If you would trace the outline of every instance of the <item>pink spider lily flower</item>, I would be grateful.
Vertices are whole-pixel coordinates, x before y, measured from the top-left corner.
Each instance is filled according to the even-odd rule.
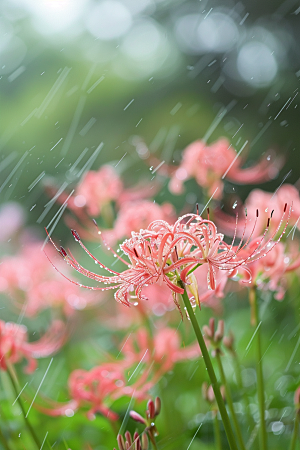
[[[195,178],[198,184],[207,190],[209,196],[214,195],[214,199],[220,199],[222,195],[224,178],[239,184],[251,184],[260,183],[275,178],[282,165],[282,160],[278,158],[272,163],[267,158],[263,159],[255,165],[248,168],[242,169],[242,160],[226,139],[222,138],[210,145],[208,145],[200,140],[194,142],[187,147],[183,153],[183,159],[180,165],[176,170],[170,181],[169,188],[172,193],[178,194],[183,191],[183,183],[190,178]]]
[[[114,251],[116,257],[127,265],[128,269],[120,273],[108,268],[91,254],[82,242],[77,232],[73,230],[72,232],[75,239],[85,251],[100,267],[110,272],[112,276],[99,275],[82,267],[70,252],[69,253],[62,247],[56,249],[68,264],[80,273],[97,282],[101,283],[102,287],[93,287],[83,286],[91,289],[100,290],[116,289],[115,296],[116,300],[128,306],[130,305],[130,296],[133,290],[138,301],[146,299],[142,292],[144,287],[151,284],[166,285],[172,292],[177,306],[176,294],[183,294],[184,290],[181,283],[185,283],[187,287],[195,298],[196,303],[199,304],[198,292],[196,278],[192,272],[200,265],[207,265],[207,276],[208,288],[216,290],[216,269],[224,270],[231,274],[239,267],[250,263],[260,258],[271,250],[272,246],[279,242],[286,229],[291,211],[286,204],[278,227],[269,239],[265,239],[269,228],[269,219],[263,236],[255,248],[244,257],[241,252],[249,245],[250,237],[245,241],[241,240],[239,246],[234,246],[234,238],[231,245],[224,242],[223,235],[217,232],[216,225],[211,221],[202,219],[198,214],[188,214],[180,218],[172,226],[165,221],[157,220],[151,223],[148,228],[137,233],[132,232],[132,237],[124,241],[120,246],[121,251],[127,256],[130,262],[127,262]],[[286,217],[286,223],[278,239],[273,241],[283,223]]]
[[[42,310],[49,308],[61,308],[66,316],[72,315],[75,311],[94,304],[99,301],[94,294],[90,292],[87,296],[78,286],[70,283],[53,271],[42,249],[43,242],[37,242],[33,243],[26,243],[19,254],[11,256],[6,256],[2,259],[0,267],[0,291],[8,294],[12,300],[12,304],[19,309],[24,308],[24,313],[28,316],[32,317]],[[50,251],[51,258],[55,258],[55,251]],[[60,261],[57,267],[63,267]]]
[[[38,405],[37,409],[50,416],[73,415],[75,411],[81,408],[88,407],[87,418],[94,419],[96,413],[100,413],[112,421],[118,420],[118,416],[115,412],[111,410],[108,404],[124,395],[124,388],[126,384],[123,367],[117,363],[104,363],[88,371],[80,369],[74,370],[70,375],[68,383],[71,400],[66,403],[53,402],[49,399],[46,400],[50,407]]]
[[[79,185],[71,201],[68,202],[71,208],[84,208],[89,216],[98,216],[101,212],[103,206],[118,199],[123,189],[123,183],[112,166],[104,165],[97,171],[89,171],[85,176]]]
[[[181,345],[181,339],[177,330],[166,327],[162,327],[156,331],[152,338],[149,333],[145,328],[141,328],[125,339],[122,348],[123,361],[124,367],[131,367],[142,361],[146,366],[151,367],[154,373],[154,377],[156,381],[167,372],[173,369],[176,362],[193,359],[199,357],[200,353],[199,347],[193,344],[183,348]]]
[[[259,189],[252,190],[246,200],[243,207],[240,200],[237,206],[239,214],[239,221],[236,225],[236,217],[225,213],[221,210],[215,211],[215,218],[218,225],[226,234],[231,235],[235,233],[240,237],[243,233],[248,237],[251,232],[253,237],[260,236],[264,231],[266,223],[272,212],[272,219],[270,223],[270,231],[275,230],[280,222],[281,218],[281,212],[283,207],[286,202],[292,206],[289,222],[289,226],[300,227],[300,202],[299,191],[293,185],[287,184],[282,184],[275,193],[266,192]],[[255,229],[252,233],[252,222],[249,219],[247,225],[245,232],[244,231],[244,225],[246,217],[245,210],[249,218],[254,217],[257,209],[260,213],[257,220]]]
[[[59,350],[65,342],[66,336],[65,328],[63,322],[59,321],[54,321],[48,330],[41,339],[35,342],[28,342],[28,337],[27,328],[23,325],[7,322],[0,320],[0,367],[3,371],[7,369],[7,364],[15,364],[24,359],[28,360],[28,364],[25,370],[26,373],[32,373],[36,368],[37,364],[36,359],[49,356]]]

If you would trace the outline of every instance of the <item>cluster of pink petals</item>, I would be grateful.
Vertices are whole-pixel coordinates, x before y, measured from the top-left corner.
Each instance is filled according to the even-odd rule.
[[[253,237],[261,235],[264,231],[267,220],[272,212],[272,219],[270,223],[270,230],[276,229],[281,220],[283,204],[287,203],[292,206],[289,222],[290,226],[300,226],[299,220],[300,216],[300,199],[299,192],[294,185],[286,184],[282,184],[275,193],[266,192],[258,189],[251,191],[243,206],[241,202],[237,205],[239,212],[239,220],[236,225],[236,216],[232,216],[224,213],[219,209],[216,214],[216,221],[218,225],[226,234],[231,235],[235,233],[240,236],[244,233],[247,237],[251,234],[253,227],[251,220],[255,215],[257,208],[260,213],[256,223],[256,227],[252,234]],[[245,211],[247,211],[248,220],[246,230],[244,228],[246,217]]]
[[[72,231],[74,237],[89,256],[101,267],[110,272],[112,276],[99,275],[82,267],[75,258],[62,247],[56,248],[65,261],[78,272],[95,281],[101,283],[101,287],[92,287],[91,289],[107,290],[116,289],[115,296],[116,300],[128,306],[130,305],[130,296],[133,290],[138,301],[146,299],[142,292],[145,286],[155,284],[167,286],[172,292],[176,304],[176,294],[183,294],[184,290],[182,282],[186,284],[190,292],[194,295],[196,303],[199,303],[198,290],[195,274],[191,272],[201,265],[206,265],[208,288],[215,290],[217,286],[216,269],[227,271],[228,275],[235,274],[238,267],[246,265],[260,258],[272,248],[279,241],[287,226],[291,208],[288,212],[286,204],[280,223],[275,232],[269,239],[264,240],[268,227],[266,227],[265,233],[255,248],[245,256],[242,252],[248,245],[250,238],[245,242],[241,240],[239,246],[234,246],[234,241],[230,244],[225,243],[223,235],[217,232],[216,226],[212,221],[203,219],[197,214],[188,214],[180,218],[172,225],[160,220],[153,221],[147,228],[137,233],[132,233],[132,237],[126,240],[120,245],[120,249],[130,259],[129,263],[115,253],[120,260],[127,265],[128,269],[120,273],[109,269],[89,252],[82,242],[77,232]],[[283,222],[286,217],[284,229],[276,242],[272,241]]]
[[[43,309],[55,307],[62,307],[65,315],[69,315],[78,309],[82,309],[88,304],[96,302],[96,296],[92,293],[86,293],[74,284],[63,278],[56,272],[54,271],[42,250],[42,242],[26,244],[18,255],[3,257],[0,267],[0,291],[7,293],[11,298],[14,305],[20,308],[24,306],[24,311],[27,316],[33,316]],[[55,252],[50,248],[50,256],[55,258]]]
[[[82,208],[84,207],[88,214],[93,217],[99,215],[103,206],[112,201],[117,201],[121,194],[123,189],[123,183],[113,168],[108,165],[104,165],[97,171],[89,171],[82,180],[77,189],[73,198],[72,197],[68,203],[70,208]]]
[[[284,299],[286,279],[284,277],[286,274],[295,270],[300,266],[300,258],[298,254],[296,258],[290,253],[287,250],[286,246],[281,242],[280,242],[275,246],[263,257],[247,265],[247,271],[243,267],[238,271],[242,281],[248,281],[251,286],[255,286],[261,289],[266,289],[275,293],[275,298],[279,300]],[[254,248],[261,239],[260,237],[253,240],[249,245],[247,252],[250,253],[252,248]]]
[[[169,186],[171,192],[177,194],[183,192],[183,183],[190,178],[194,178],[201,187],[205,188],[209,196],[214,195],[214,199],[220,199],[222,195],[224,178],[239,184],[253,184],[263,182],[275,178],[282,164],[281,160],[277,159],[271,163],[267,158],[263,159],[255,165],[244,169],[241,167],[243,162],[241,158],[237,156],[237,153],[226,139],[223,138],[210,145],[200,140],[196,141],[191,144],[184,150],[182,162],[171,178]]]
[[[175,222],[176,219],[174,207],[169,203],[167,203],[160,205],[149,200],[141,200],[137,201],[129,201],[121,204],[113,229],[104,231],[103,236],[106,242],[112,245],[116,242],[127,237],[130,237],[132,232],[138,232],[142,229],[145,229],[149,224],[155,220],[162,220],[170,222]]]
[[[177,330],[167,327],[163,327],[157,330],[153,338],[149,334],[145,328],[141,328],[136,332],[131,334],[124,342],[122,346],[122,353],[124,358],[123,363],[125,367],[131,367],[142,362],[154,371],[154,377],[156,381],[167,372],[173,369],[176,362],[193,359],[199,357],[200,353],[199,346],[195,344],[181,348],[181,339]],[[152,376],[152,385],[154,383]]]
[[[28,362],[28,364],[25,370],[28,373],[32,373],[36,368],[37,364],[36,359],[39,358],[46,357],[58,351],[65,342],[66,334],[63,323],[60,321],[54,321],[48,330],[41,339],[35,342],[28,342],[28,337],[27,328],[23,325],[0,320],[0,367],[2,370],[6,370],[8,364],[16,364],[25,358]]]
[[[150,314],[151,316],[162,317],[168,315],[168,320],[170,320],[170,312],[176,308],[172,294],[169,288],[165,285],[152,284],[143,288],[143,293],[148,301],[137,301],[131,304],[131,308],[124,308],[122,304],[117,303],[117,314],[107,321],[115,327],[120,328],[127,328],[129,325],[138,323]],[[200,305],[208,307],[212,309],[217,313],[222,313],[222,304],[221,300],[224,296],[224,292],[228,279],[228,274],[225,270],[215,269],[216,281],[216,285],[215,290],[209,289],[207,285],[207,269],[206,265],[202,265],[194,272],[198,289],[198,296]],[[191,301],[193,301],[193,297],[192,293],[188,292]]]
[[[101,364],[88,371],[80,369],[73,371],[69,378],[69,389],[71,400],[65,404],[53,404],[52,408],[38,407],[43,412],[51,416],[68,415],[72,411],[84,407],[88,407],[88,417],[92,419],[95,413],[100,413],[112,420],[117,420],[118,416],[108,405],[113,401],[123,396],[130,396],[142,400],[147,398],[150,390],[166,372],[171,371],[177,361],[189,360],[199,357],[199,349],[196,344],[182,348],[179,334],[176,330],[169,328],[163,328],[157,331],[154,337],[150,336],[148,331],[142,328],[135,333],[131,333],[125,340],[121,347],[119,361]],[[132,384],[128,382],[133,379]]]

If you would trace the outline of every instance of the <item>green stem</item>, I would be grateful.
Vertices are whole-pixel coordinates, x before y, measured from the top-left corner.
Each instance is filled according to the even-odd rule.
[[[294,428],[293,432],[290,446],[289,450],[295,450],[296,448],[296,444],[298,440],[299,421],[300,416],[299,413],[297,413],[295,419]]]
[[[221,436],[220,431],[219,423],[217,415],[217,413],[216,411],[214,418],[214,429],[215,441],[217,450],[222,450]]]
[[[264,385],[262,365],[261,333],[260,328],[261,323],[259,321],[258,305],[256,291],[255,287],[250,289],[249,298],[251,309],[251,319],[252,324],[255,328],[256,334],[256,347],[257,369],[257,385],[258,397],[260,420],[260,450],[267,450],[267,435],[265,417],[265,400]]]
[[[24,418],[25,424],[35,443],[38,448],[38,450],[40,450],[41,446],[41,444],[35,433],[35,432],[28,419],[26,416],[26,413],[22,402],[18,391],[18,388],[11,369],[7,363],[7,371],[16,396],[17,396],[17,400],[22,412],[23,418]]]
[[[227,437],[229,445],[232,450],[238,450],[235,440],[226,408],[219,387],[213,367],[206,345],[199,326],[191,305],[186,291],[182,282],[181,281],[181,286],[184,290],[182,297],[187,311],[196,336],[206,367],[212,386],[214,393],[216,399]]]
[[[222,383],[223,384],[225,388],[226,400],[230,411],[234,426],[237,436],[240,447],[242,450],[246,450],[243,440],[242,433],[235,413],[232,399],[230,390],[227,381],[222,363],[221,359],[220,354],[217,349],[216,354],[216,358],[218,365]]]

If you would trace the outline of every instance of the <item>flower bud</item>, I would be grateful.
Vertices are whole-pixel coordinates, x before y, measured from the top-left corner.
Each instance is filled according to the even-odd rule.
[[[215,335],[215,341],[219,342],[223,339],[224,333],[224,322],[225,321],[221,320],[218,322],[218,326]]]
[[[155,416],[155,406],[153,401],[151,400],[149,400],[147,404],[148,411],[149,417],[149,418],[153,419]]]
[[[139,436],[139,435],[136,431],[133,436],[133,441],[135,445],[134,450],[142,450],[141,443]]]
[[[146,424],[146,422],[144,418],[138,413],[137,412],[132,410],[131,412],[130,410],[130,417],[134,420],[140,423],[145,424]]]
[[[204,325],[203,328],[203,333],[207,339],[211,340],[212,337],[210,328],[206,325]]]
[[[215,325],[215,320],[214,318],[210,318],[209,322],[210,334],[213,338],[214,335]]]
[[[143,433],[142,436],[142,450],[148,450],[149,446],[149,443],[148,438],[146,433]]]
[[[155,400],[155,416],[158,416],[161,410],[161,399],[158,397],[156,397]]]
[[[223,339],[223,343],[224,345],[229,351],[234,352],[234,336],[232,332],[230,330],[229,335],[230,336],[225,336]]]
[[[118,444],[119,448],[119,450],[126,450],[125,445],[124,439],[122,435],[118,434],[117,439]]]
[[[128,431],[126,431],[125,434],[126,441],[128,442],[129,446],[133,445],[132,444],[132,441],[130,432]]]

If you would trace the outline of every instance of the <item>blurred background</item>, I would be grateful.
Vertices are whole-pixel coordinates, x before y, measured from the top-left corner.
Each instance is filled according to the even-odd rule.
[[[70,195],[88,171],[97,169],[109,161],[129,188],[142,182],[151,189],[152,183],[155,201],[173,203],[178,212],[195,210],[196,201],[204,202],[201,189],[194,180],[189,180],[185,193],[171,197],[168,188],[169,179],[153,168],[152,164],[178,165],[186,145],[199,138],[211,144],[224,135],[238,152],[248,140],[243,154],[246,167],[273,151],[284,156],[285,162],[277,178],[262,185],[262,189],[273,192],[284,182],[300,187],[299,83],[300,79],[300,2],[295,0],[246,0],[242,1],[220,0],[6,0],[0,2],[0,197],[1,254],[18,252],[33,230],[38,239],[45,239],[45,227],[56,228],[53,236],[65,243],[71,236],[62,216],[64,209],[56,200],[60,194]],[[283,373],[297,342],[299,329],[298,283],[294,285],[287,302],[275,302],[263,311],[268,324],[265,329],[265,342],[276,342],[268,354],[268,387],[275,398],[269,418],[278,424],[284,414],[292,422],[293,416],[292,398],[299,379],[299,365],[295,357],[294,377]],[[184,394],[178,380],[190,379],[195,372],[195,362],[191,362],[162,379],[159,390],[163,395],[165,420],[161,425],[163,440],[161,448],[186,448],[203,420],[201,436],[208,444],[195,440],[193,448],[212,449],[212,426],[204,421],[206,406],[199,402],[201,384],[195,376]],[[63,401],[68,400],[67,379],[71,369],[90,366],[99,360],[99,348],[111,349],[116,339],[112,326],[102,327],[104,307],[95,314],[88,311],[83,322],[78,322],[75,335],[56,358],[55,375],[46,393]],[[78,440],[78,428],[84,426],[83,440],[88,438],[96,450],[113,449],[115,439],[105,419],[99,416],[95,426],[81,414],[76,414],[70,426],[69,416],[57,420],[41,418],[36,411],[31,411],[31,419],[43,436],[50,430],[51,442],[63,435],[75,448],[82,448]],[[226,326],[235,330],[238,350],[243,354],[252,336],[247,299],[232,291],[225,301]],[[244,201],[254,186],[236,186],[225,180],[223,207],[232,212],[237,195]],[[250,363],[243,361],[247,389],[254,398],[256,382],[251,352]],[[43,316],[30,320],[24,318],[32,337],[40,326],[46,327],[49,317]],[[7,297],[2,297],[0,306],[1,319],[12,320]],[[25,224],[30,225],[17,243],[6,244],[18,226],[25,228]],[[32,385],[37,386],[49,362],[39,362],[41,369]],[[269,425],[274,441],[285,429]],[[201,324],[208,322],[212,311],[202,308]],[[19,430],[15,415],[9,426]],[[13,321],[19,322],[19,310]],[[0,397],[6,398],[6,387]],[[105,255],[110,264],[114,259]],[[176,316],[176,327],[181,319]],[[56,188],[49,192],[50,185]]]
[[[15,201],[23,204],[29,222],[46,226],[55,208],[46,212],[44,207],[49,200],[43,187],[49,177],[55,177],[58,187],[69,192],[87,170],[98,167],[111,160],[125,179],[150,181],[154,177],[145,161],[149,156],[149,151],[168,163],[179,162],[182,150],[195,139],[205,138],[209,143],[225,135],[237,150],[248,140],[247,165],[272,148],[285,155],[286,163],[277,180],[264,186],[265,190],[274,190],[284,179],[295,184],[299,177],[299,134],[298,89],[300,77],[299,17],[300,5],[298,1],[225,1],[206,0],[198,1],[134,0],[7,0],[0,5],[0,73],[1,119],[0,202]],[[239,195],[244,199],[251,187],[239,188]],[[196,196],[190,195],[181,201],[195,204]],[[159,196],[165,196],[167,183],[163,183]],[[148,146],[137,145],[141,140]]]

